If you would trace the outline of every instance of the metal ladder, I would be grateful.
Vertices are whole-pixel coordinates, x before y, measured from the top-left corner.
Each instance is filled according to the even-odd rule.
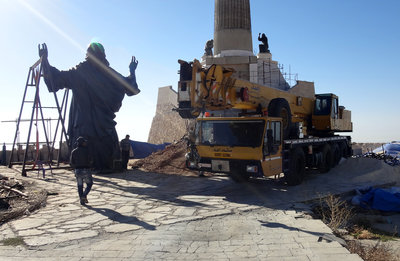
[[[13,159],[16,142],[20,132],[20,122],[29,122],[29,129],[27,135],[27,140],[25,144],[25,150],[23,159],[21,172],[22,176],[27,176],[26,171],[43,171],[43,179],[45,176],[45,170],[44,166],[46,163],[49,167],[48,169],[52,172],[54,147],[56,143],[58,129],[61,124],[61,129],[62,127],[60,138],[59,136],[60,145],[57,162],[57,166],[59,168],[60,160],[61,145],[64,137],[66,142],[68,142],[68,138],[64,125],[65,127],[64,121],[66,112],[69,93],[68,89],[65,90],[61,106],[59,105],[57,94],[53,92],[56,106],[48,107],[42,106],[40,98],[40,81],[43,76],[42,57],[36,63],[29,68],[28,75],[23,96],[21,107],[17,121],[14,139],[8,166],[10,169],[14,165],[22,163],[20,162],[14,162]],[[56,128],[53,139],[49,141],[49,132],[44,121],[51,121],[51,119],[45,119],[44,116],[43,109],[57,109],[58,116]],[[30,141],[32,129],[35,121],[36,129],[36,142],[34,143],[36,148],[36,155],[34,160],[33,160],[31,169],[27,169],[27,160],[29,145],[33,145]],[[48,157],[46,160],[39,160],[39,145],[44,143],[47,145]],[[22,119],[22,117],[25,103],[32,103],[32,110],[30,119]],[[39,142],[39,135],[38,129],[39,121],[41,121],[45,138],[45,142]],[[30,89],[34,89],[34,95],[29,101],[27,97]],[[19,159],[17,150],[17,158]]]

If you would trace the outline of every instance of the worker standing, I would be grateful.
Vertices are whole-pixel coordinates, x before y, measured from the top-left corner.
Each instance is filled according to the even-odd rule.
[[[82,137],[78,137],[77,142],[77,147],[72,151],[70,159],[70,164],[72,168],[74,168],[75,175],[77,182],[78,192],[80,200],[80,205],[84,205],[88,203],[87,196],[92,188],[93,182],[92,174],[91,172],[92,162],[91,158],[87,144],[87,140]],[[86,184],[86,188],[83,192],[83,185],[84,181]]]
[[[130,148],[131,150],[130,136],[128,135],[127,134],[125,138],[121,140],[120,145],[121,149],[122,167],[123,170],[127,170],[128,162],[129,162]]]

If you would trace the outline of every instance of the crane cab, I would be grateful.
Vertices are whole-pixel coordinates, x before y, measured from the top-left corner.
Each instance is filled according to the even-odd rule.
[[[315,95],[314,111],[312,117],[312,129],[316,132],[320,133],[347,132],[352,132],[351,112],[347,110],[346,111],[344,106],[339,106],[338,96],[330,93],[328,94],[319,94]]]

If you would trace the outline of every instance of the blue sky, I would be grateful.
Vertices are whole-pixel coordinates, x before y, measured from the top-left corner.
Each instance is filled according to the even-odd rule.
[[[178,59],[191,60],[203,56],[205,42],[213,37],[214,0],[174,0],[87,1],[70,0],[0,0],[1,63],[0,67],[1,109],[0,120],[15,120],[18,116],[28,68],[38,60],[37,47],[38,43],[46,43],[49,50],[49,62],[61,70],[67,70],[84,60],[86,47],[94,39],[103,43],[111,66],[124,75],[129,75],[128,65],[133,54],[138,59],[137,80],[142,91],[138,96],[125,97],[121,110],[116,114],[117,128],[120,139],[129,132],[131,139],[146,141],[155,112],[158,88],[171,85],[176,89],[178,78]],[[341,105],[352,111],[354,131],[351,135],[356,142],[385,142],[400,139],[399,103],[400,99],[400,1],[394,0],[373,1],[369,0],[303,0],[250,0],[254,51],[258,51],[257,35],[260,31],[267,34],[273,59],[284,65],[285,69],[298,74],[298,79],[315,82],[316,93],[334,93],[338,95]],[[0,142],[12,142],[15,132],[15,123],[0,123]],[[51,96],[42,95],[42,105],[52,102]]]

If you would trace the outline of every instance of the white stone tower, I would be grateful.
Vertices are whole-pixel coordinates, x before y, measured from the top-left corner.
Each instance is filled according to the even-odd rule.
[[[253,56],[252,37],[251,28],[250,5],[249,0],[215,0],[214,27],[214,54],[217,56]]]
[[[208,66],[215,64],[222,65],[226,67],[235,69],[235,73],[234,76],[241,79],[253,81],[250,74],[250,70],[257,70],[257,57],[253,54],[252,41],[251,25],[250,8],[250,4],[249,0],[215,0],[214,25],[214,55],[204,56],[202,60],[203,65]]]
[[[214,23],[214,51],[213,55],[209,55],[205,54],[202,59],[202,64],[207,67],[213,64],[223,65],[225,67],[235,69],[234,77],[279,89],[288,90],[289,86],[282,75],[278,67],[278,63],[272,60],[272,53],[261,53],[255,56],[253,52],[253,46],[251,26],[250,4],[250,0],[215,0]]]

